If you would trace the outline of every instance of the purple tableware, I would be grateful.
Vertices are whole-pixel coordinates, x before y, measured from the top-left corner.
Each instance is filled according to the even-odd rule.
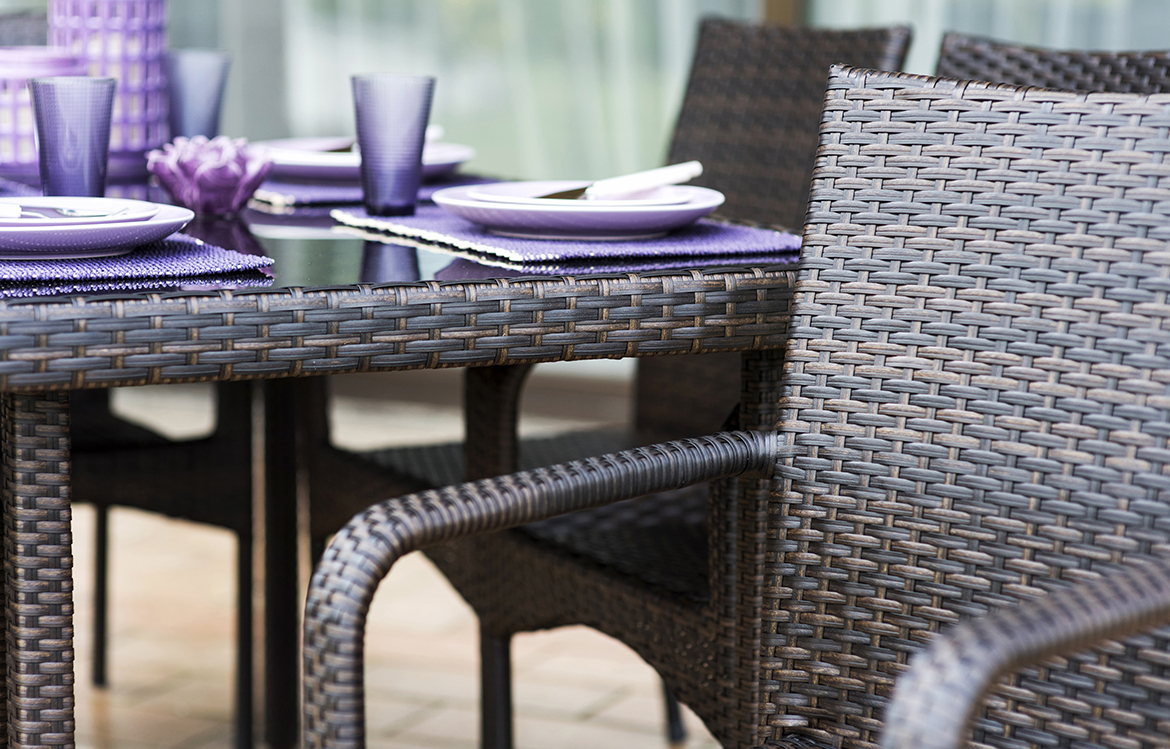
[[[35,123],[26,81],[31,78],[55,76],[85,75],[85,67],[79,58],[60,49],[30,46],[26,47],[0,47],[0,122],[8,123],[0,129],[0,174],[35,183],[39,177],[39,165],[34,133]]]
[[[262,148],[250,148],[244,139],[235,140],[222,136],[209,140],[201,135],[190,138],[179,137],[159,150],[151,151],[148,157],[148,168],[179,203],[202,215],[229,215],[239,212],[273,166]]]
[[[422,154],[435,83],[434,77],[387,74],[369,74],[352,76],[358,143],[361,153],[360,172],[366,210],[370,215],[389,216],[413,215],[422,174]]]
[[[211,50],[186,49],[169,51],[165,57],[169,102],[169,113],[168,117],[171,139],[181,136],[189,138],[199,135],[214,139],[219,133],[221,105],[231,59],[227,53]]]
[[[166,49],[166,0],[48,0],[49,43],[87,60],[89,74],[117,78],[117,105],[111,130],[110,156],[112,172],[129,174],[145,172],[145,151],[159,146],[164,142],[167,119],[167,96],[163,56]]]
[[[116,85],[116,79],[78,76],[32,78],[29,83],[38,136],[40,173],[43,194],[53,196],[78,196],[99,197],[104,196],[113,104]]]

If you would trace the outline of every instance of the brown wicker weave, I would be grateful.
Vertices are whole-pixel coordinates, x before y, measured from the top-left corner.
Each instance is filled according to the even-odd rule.
[[[5,394],[6,573],[4,615],[7,628],[9,747],[73,745],[71,569],[68,509],[70,442],[67,390],[113,386],[281,378],[265,384],[267,464],[266,548],[270,553],[286,529],[272,534],[274,509],[293,510],[293,544],[295,548],[295,501],[288,496],[295,456],[280,439],[293,432],[271,416],[281,414],[286,385],[307,381],[287,378],[361,371],[464,366],[745,349],[771,350],[783,345],[792,270],[788,267],[745,266],[656,273],[635,273],[465,282],[342,286],[323,289],[279,288],[269,290],[114,294],[0,301],[0,388]],[[215,491],[213,472],[203,484],[209,493]]]
[[[911,29],[904,27],[849,31],[751,25],[710,17],[701,23],[691,73],[669,151],[669,163],[698,159],[704,164],[704,174],[693,182],[722,191],[727,199],[719,213],[732,218],[793,227],[797,232],[804,222],[827,71],[834,62],[891,70],[900,70],[910,41]]]
[[[701,25],[690,81],[671,147],[671,161],[702,158],[706,171],[700,182],[727,192],[726,214],[762,222],[798,223],[803,218],[828,65],[839,60],[867,66],[899,66],[910,40],[908,28],[839,31],[770,28],[708,18]],[[511,745],[508,681],[508,642],[514,632],[544,625],[503,622],[478,607],[513,608],[508,596],[535,596],[516,608],[536,605],[559,585],[579,592],[580,602],[557,623],[595,622],[612,618],[605,630],[633,644],[643,639],[636,614],[623,624],[605,588],[637,583],[627,608],[651,605],[662,595],[696,605],[708,601],[706,525],[707,487],[696,487],[686,492],[641,500],[623,507],[540,524],[501,537],[488,547],[466,544],[427,552],[483,619],[484,745],[500,749]],[[453,477],[475,479],[666,439],[704,434],[721,428],[736,403],[741,364],[738,353],[639,360],[634,434],[573,434],[534,445],[517,444],[516,411],[527,366],[469,370],[464,399],[467,411],[466,470],[454,446],[378,452],[364,457],[382,467],[381,476],[329,445],[323,401],[318,397],[310,458],[312,534],[319,550],[349,516],[380,498],[449,482]],[[520,576],[533,579],[532,587],[510,594],[509,581]],[[613,532],[614,514],[638,517],[620,533]],[[688,305],[707,300],[676,293],[668,303]],[[534,559],[528,550],[535,543],[548,554]],[[682,724],[675,722],[669,732],[678,740]]]
[[[638,650],[729,748],[808,740],[841,747],[875,747],[896,678],[923,644],[950,625],[1017,602],[1026,606],[972,627],[1003,633],[1005,620],[1037,627],[1034,641],[1022,626],[1006,628],[1012,660],[1086,642],[1084,632],[1119,636],[1118,624],[1165,621],[1170,489],[1170,366],[1165,329],[1170,323],[1170,164],[1170,95],[1094,94],[1031,89],[836,67],[831,78],[805,236],[806,259],[796,291],[781,401],[774,386],[745,387],[740,407],[750,429],[780,424],[775,481],[741,479],[712,506],[712,602],[704,608],[645,604],[634,582],[611,593],[600,628],[633,616],[648,635]],[[608,459],[608,497],[587,468],[556,468],[384,503],[347,525],[314,576],[305,624],[307,746],[362,746],[361,637],[365,603],[397,554],[415,546],[620,498],[631,481],[675,482],[684,470],[640,467],[640,459]],[[1164,745],[1170,724],[1170,628],[1159,628],[1019,669],[982,701],[973,723],[975,742],[995,747]],[[538,590],[522,575],[504,595],[475,604],[490,623],[549,626],[580,605],[577,589]],[[1126,611],[1098,606],[1067,608],[1068,601],[1104,601],[1099,576],[1115,574],[1106,590],[1134,586],[1145,600]],[[731,436],[678,449],[716,473],[729,466],[710,451]],[[748,355],[748,382],[766,382],[780,357],[765,353]],[[540,598],[540,605],[507,608],[516,589]],[[1086,584],[1035,609],[1028,602],[1044,594]],[[469,540],[489,548],[498,534]],[[532,561],[547,553],[534,543]]]
[[[1044,49],[949,32],[944,37],[936,70],[937,75],[952,78],[1072,90],[1153,94],[1170,90],[1170,52],[1160,51],[1122,52],[1099,52]]]

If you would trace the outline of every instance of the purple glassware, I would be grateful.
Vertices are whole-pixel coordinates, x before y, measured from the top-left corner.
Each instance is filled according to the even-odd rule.
[[[199,135],[212,139],[219,135],[221,105],[231,60],[227,53],[213,50],[188,49],[168,51],[165,58],[169,98],[169,127],[171,140],[180,136],[190,138]]]
[[[167,93],[163,58],[166,48],[166,0],[48,0],[49,43],[85,59],[89,75],[115,77],[118,81],[117,104],[111,129],[110,155],[114,169],[130,173],[145,171],[145,152],[165,142],[167,123]]]
[[[27,47],[0,47],[0,121],[8,126],[0,126],[0,175],[35,183],[39,173],[38,160],[35,138],[35,124],[27,82],[31,78],[53,76],[85,75],[85,66],[77,57],[57,48],[31,46]]]
[[[82,196],[99,197],[104,196],[110,138],[111,122],[116,84],[116,79],[78,76],[31,78],[29,85],[38,133],[40,171],[43,194],[53,196]]]
[[[370,215],[387,216],[413,215],[422,174],[421,158],[435,84],[434,77],[387,74],[368,74],[352,76],[358,143],[361,153],[361,179],[366,210]]]

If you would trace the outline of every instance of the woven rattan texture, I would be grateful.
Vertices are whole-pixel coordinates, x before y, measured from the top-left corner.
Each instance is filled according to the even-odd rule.
[[[969,620],[932,641],[929,647],[914,658],[909,672],[899,680],[882,739],[883,749],[951,749],[962,745],[967,735],[970,714],[995,677],[1023,664],[1037,662],[1044,656],[1067,652],[1128,633],[1147,629],[1170,620],[1170,561],[1160,560],[1156,562],[1129,565],[1119,571],[1021,606],[1002,608],[987,616]]]
[[[1027,86],[1037,86],[1069,90],[1150,94],[1170,91],[1170,52],[1095,52],[1055,50],[1029,47],[955,33],[948,33],[944,37],[936,70],[937,74],[943,77]]]
[[[923,641],[956,620],[1086,579],[1121,563],[1170,553],[1165,504],[1170,495],[1169,349],[1170,229],[1170,95],[1086,94],[958,82],[845,68],[831,78],[805,237],[806,258],[796,294],[781,424],[783,467],[770,523],[765,612],[762,735],[793,732],[848,747],[873,746],[896,673]],[[976,741],[993,746],[1158,743],[1168,734],[1166,629],[1016,673],[985,705],[976,722]]]
[[[729,217],[792,227],[799,234],[807,204],[807,190],[813,165],[827,70],[834,63],[895,70],[900,68],[910,40],[910,30],[905,27],[851,31],[760,26],[706,18],[701,25],[691,74],[669,152],[670,164],[698,158],[704,165],[704,174],[693,183],[720,190],[728,197],[719,214]]]
[[[5,484],[5,608],[7,663],[7,746],[72,746],[75,726],[73,689],[74,677],[71,523],[69,484],[68,395],[32,396],[5,394],[2,406],[4,476]]]
[[[374,591],[395,560],[408,551],[462,535],[476,535],[624,499],[752,471],[770,474],[776,447],[774,435],[740,432],[635,450],[530,472],[387,500],[353,519],[333,540],[313,575],[306,607],[304,638],[304,726],[306,747],[356,747],[364,744],[363,646],[365,619]],[[693,673],[697,663],[676,656],[666,679],[687,668]],[[669,629],[658,632],[662,648],[679,649],[682,643],[671,641]],[[709,680],[705,692],[714,691]]]
[[[776,347],[783,345],[791,270],[781,266],[659,274],[518,279],[469,283],[424,283],[394,286],[357,285],[329,289],[136,295],[81,301],[0,302],[0,390],[30,390],[292,376],[387,369],[480,365]]]

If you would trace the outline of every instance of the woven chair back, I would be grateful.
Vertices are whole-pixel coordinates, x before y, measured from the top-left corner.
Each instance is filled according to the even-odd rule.
[[[957,620],[1085,580],[1124,561],[1170,554],[1170,158],[1170,95],[1060,92],[837,67],[830,81],[812,190],[781,405],[781,477],[773,497],[760,666],[762,735],[799,734],[844,747],[874,747],[893,684],[913,650]],[[1170,719],[1169,631],[1165,629],[1017,673],[990,697],[976,721],[975,741],[990,747],[1132,745],[1164,743]]]
[[[701,23],[689,81],[669,151],[669,163],[698,159],[704,164],[704,174],[693,182],[722,191],[728,199],[719,211],[723,216],[791,227],[799,233],[805,214],[827,72],[833,63],[892,70],[900,69],[910,40],[910,30],[904,27],[847,31],[761,26],[707,18]]]
[[[1066,51],[1030,47],[955,33],[949,33],[944,36],[936,71],[942,77],[1072,90],[1150,94],[1170,91],[1170,52],[1116,52]]]

